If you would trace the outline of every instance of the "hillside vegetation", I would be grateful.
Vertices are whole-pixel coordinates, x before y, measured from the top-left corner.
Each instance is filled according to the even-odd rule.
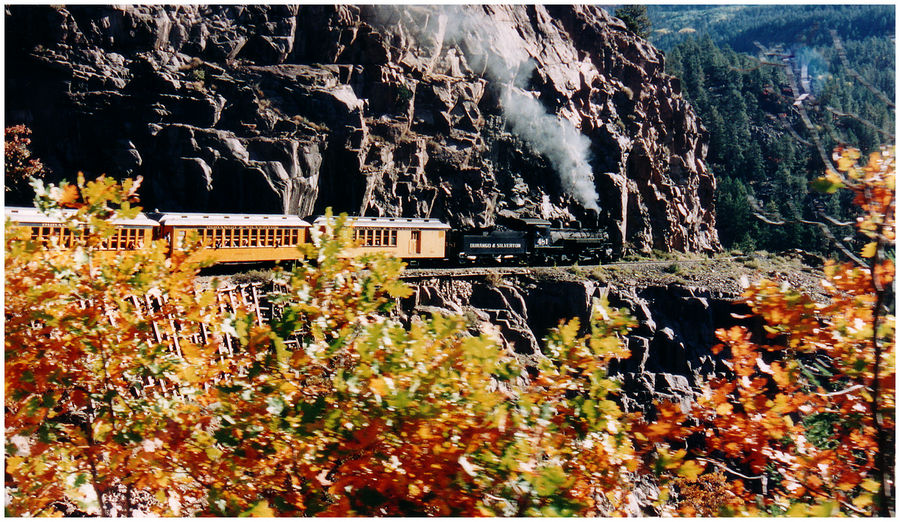
[[[650,36],[652,43],[666,52],[692,35],[708,34],[719,44],[726,44],[738,52],[755,52],[754,41],[766,44],[795,42],[813,46],[831,45],[828,33],[820,30],[825,28],[838,30],[841,38],[848,40],[862,40],[873,35],[888,35],[894,33],[894,7],[885,5],[729,5],[710,6],[705,5],[648,5],[647,10],[653,26]]]
[[[848,196],[810,191],[809,183],[825,166],[814,144],[817,138],[826,152],[839,143],[851,144],[866,152],[893,140],[894,128],[894,39],[894,8],[889,6],[723,6],[651,6],[647,9],[653,23],[651,40],[667,52],[667,71],[682,79],[683,88],[710,135],[708,163],[717,178],[717,219],[720,238],[725,248],[780,250],[796,248],[834,254],[834,244],[815,222],[827,222],[827,216],[845,222],[856,216]],[[780,227],[754,217],[755,212],[765,214],[771,222],[786,222]],[[803,124],[802,108],[816,132]],[[845,233],[833,226],[830,233],[840,239]],[[842,60],[838,45],[847,53]]]

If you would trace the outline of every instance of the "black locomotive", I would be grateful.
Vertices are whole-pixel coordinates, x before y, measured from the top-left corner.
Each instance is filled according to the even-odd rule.
[[[578,261],[585,262],[606,262],[612,260],[614,253],[608,234],[604,231],[591,229],[554,227],[551,221],[532,218],[500,218],[496,227],[471,231],[454,231],[449,234],[447,245],[448,260],[457,262],[461,264],[490,262],[492,260],[499,262],[519,262],[533,264],[569,263]]]

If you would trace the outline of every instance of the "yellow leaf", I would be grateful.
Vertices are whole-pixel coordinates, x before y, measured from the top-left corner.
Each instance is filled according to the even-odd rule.
[[[825,178],[830,182],[836,185],[841,185],[843,184],[843,180],[837,175],[830,171],[829,171],[825,174]]]
[[[877,242],[870,242],[864,246],[861,253],[862,257],[869,258],[874,257],[876,253],[877,249]]]
[[[732,405],[729,403],[722,403],[716,407],[716,414],[723,416],[732,414],[733,409]]]
[[[845,172],[853,166],[854,162],[851,158],[845,156],[838,159],[838,170]]]
[[[775,328],[768,325],[763,325],[764,330],[770,334],[776,335],[780,333],[778,329]]]
[[[790,509],[784,514],[788,517],[803,517],[807,516],[809,506],[804,503],[798,503],[791,506]]]
[[[24,457],[13,456],[15,457],[8,457],[6,460],[6,469],[7,473],[14,473],[20,466],[24,461]]]
[[[201,379],[197,372],[197,369],[191,366],[186,366],[178,370],[178,376],[185,381],[189,383],[198,383]]]
[[[838,483],[836,487],[839,489],[843,491],[849,491],[853,489],[856,485],[857,484],[845,481],[843,481]]]
[[[262,500],[262,501],[258,503],[251,509],[241,514],[241,516],[254,517],[263,517],[268,518],[275,517],[276,513],[270,508],[266,500]]]
[[[205,453],[211,460],[215,461],[222,455],[222,451],[217,448],[213,446],[208,446],[210,447],[205,448]]]
[[[187,342],[181,343],[182,352],[186,361],[193,362],[199,360],[202,352],[193,343]]]
[[[112,426],[101,420],[97,422],[94,428],[94,439],[100,441],[105,441],[108,433],[112,431]]]
[[[686,461],[678,468],[677,473],[680,476],[690,481],[697,481],[698,475],[704,471],[704,467],[701,466],[694,461]]]
[[[874,493],[878,492],[880,488],[880,483],[874,480],[870,479],[866,479],[861,483],[861,487],[867,491]]]
[[[835,509],[836,503],[833,501],[825,501],[825,502],[817,506],[813,515],[819,517],[828,517],[835,516]]]
[[[160,503],[165,504],[167,500],[167,496],[164,490],[160,489],[155,493],[156,500]]]
[[[388,390],[385,382],[381,377],[376,377],[370,381],[369,385],[370,389],[374,391],[378,396],[384,396]]]
[[[872,495],[868,493],[864,493],[853,499],[852,503],[858,508],[863,509],[869,506],[873,503]]]
[[[77,201],[79,193],[77,187],[73,185],[65,185],[59,198],[58,202],[61,206],[65,207],[73,205]]]

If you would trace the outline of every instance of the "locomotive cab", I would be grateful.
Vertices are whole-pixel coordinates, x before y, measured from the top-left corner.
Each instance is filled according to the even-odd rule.
[[[512,225],[524,230],[528,239],[528,242],[532,247],[528,253],[534,253],[542,249],[550,247],[552,243],[551,227],[552,223],[547,220],[535,218],[516,218]]]
[[[540,249],[550,247],[552,242],[551,233],[551,222],[542,219],[499,216],[496,227],[455,233],[451,243],[452,251],[456,252],[460,261],[470,261],[492,259],[497,260],[508,259],[531,260]]]

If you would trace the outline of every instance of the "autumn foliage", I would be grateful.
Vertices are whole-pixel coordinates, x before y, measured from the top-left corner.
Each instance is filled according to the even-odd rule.
[[[331,218],[298,253],[300,262],[277,277],[286,290],[269,297],[279,314],[261,325],[248,310],[222,311],[213,289],[201,290],[188,252],[167,257],[161,241],[117,259],[102,256],[100,245],[114,231],[109,219],[134,216],[138,181],[116,183],[107,178],[56,187],[36,183],[39,208],[66,218],[76,240],[71,247],[33,242],[28,232],[7,224],[5,271],[5,401],[7,514],[36,517],[67,512],[104,515],[229,516],[460,516],[611,515],[628,513],[637,481],[651,475],[659,487],[658,514],[883,514],[893,497],[894,319],[885,309],[893,298],[894,150],[885,149],[860,166],[854,150],[837,151],[837,169],[823,181],[853,189],[863,213],[856,227],[865,241],[859,263],[827,263],[822,286],[828,299],[816,300],[766,280],[747,289],[745,301],[766,322],[763,332],[741,327],[720,331],[717,352],[728,360],[730,373],[711,380],[691,413],[673,404],[657,404],[652,418],[622,411],[618,382],[607,373],[610,361],[630,356],[621,339],[635,323],[627,314],[595,299],[589,325],[566,321],[550,333],[538,363],[528,368],[460,317],[430,316],[401,321],[391,308],[411,291],[401,280],[402,261],[377,255],[352,258],[341,254],[353,241],[344,217]],[[156,307],[141,304],[152,295]]]
[[[5,417],[7,448],[6,472],[14,486],[7,509],[13,514],[49,515],[55,502],[79,498],[85,511],[109,515],[111,498],[121,487],[127,504],[134,490],[162,484],[172,488],[184,480],[170,454],[183,451],[185,442],[179,439],[179,421],[196,405],[176,399],[197,393],[190,377],[196,370],[186,363],[190,354],[209,352],[215,347],[194,345],[187,339],[200,318],[214,312],[208,297],[194,298],[194,268],[184,265],[181,258],[166,261],[163,244],[157,243],[132,255],[113,259],[99,257],[99,243],[114,232],[109,217],[133,217],[138,210],[131,206],[138,184],[128,181],[120,185],[105,177],[96,181],[60,189],[40,190],[38,204],[51,211],[61,204],[78,209],[67,221],[76,238],[71,249],[31,241],[27,230],[7,228],[5,268]],[[152,293],[169,299],[158,311],[141,311],[135,299]],[[177,351],[165,343],[156,342],[151,332],[154,326],[181,340]],[[183,317],[177,333],[171,316]]]
[[[18,197],[26,201],[34,197],[29,186],[30,180],[42,178],[45,168],[41,161],[33,156],[30,149],[31,141],[31,130],[23,124],[5,128],[5,190],[7,197]]]
[[[62,510],[105,515],[404,515],[548,515],[625,513],[636,476],[656,471],[695,475],[700,469],[659,442],[685,419],[679,408],[667,408],[651,427],[618,407],[618,384],[605,373],[610,360],[629,356],[620,341],[633,322],[598,299],[586,334],[577,320],[562,324],[548,337],[544,356],[531,373],[487,336],[473,333],[460,317],[416,317],[407,325],[390,315],[390,308],[411,290],[399,280],[402,262],[382,256],[342,257],[352,237],[342,218],[333,219],[324,231],[315,231],[296,268],[279,276],[289,291],[270,297],[281,315],[261,326],[247,310],[222,314],[212,293],[196,287],[197,268],[182,253],[166,260],[161,242],[113,261],[102,259],[97,248],[112,231],[109,218],[133,216],[136,183],[102,179],[57,187],[37,184],[41,209],[57,214],[61,205],[76,212],[67,219],[77,238],[72,248],[40,244],[8,224],[6,244],[6,413],[8,514],[45,516]],[[165,305],[147,310],[134,298],[154,295]]]
[[[727,505],[733,513],[754,514],[763,513],[829,516],[839,513],[886,516],[892,503],[895,414],[895,367],[894,316],[886,312],[893,295],[895,224],[895,159],[892,147],[871,154],[866,164],[858,165],[859,152],[848,148],[835,151],[836,170],[830,172],[818,183],[850,188],[863,212],[856,226],[865,243],[857,262],[827,262],[822,286],[827,297],[817,300],[771,281],[763,281],[746,289],[743,300],[766,322],[761,338],[743,326],[717,332],[722,344],[714,349],[730,355],[730,376],[712,380],[701,402],[708,455],[735,472],[734,494]]]

